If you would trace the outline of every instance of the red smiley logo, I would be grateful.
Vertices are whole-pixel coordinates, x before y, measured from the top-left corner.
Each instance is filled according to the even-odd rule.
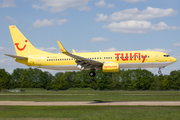
[[[18,44],[19,46],[19,43],[15,43],[16,46],[19,51],[23,51],[26,47],[26,43],[23,48],[19,48]],[[25,42],[28,42],[28,40],[25,40]]]

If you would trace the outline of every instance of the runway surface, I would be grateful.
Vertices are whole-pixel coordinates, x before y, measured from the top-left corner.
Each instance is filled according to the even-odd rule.
[[[47,101],[49,102],[35,101],[0,101],[0,105],[11,106],[180,106],[180,101],[121,101],[117,102],[111,101],[90,101],[88,102],[89,101],[75,102],[76,101],[70,102],[71,101],[65,102],[53,102]]]

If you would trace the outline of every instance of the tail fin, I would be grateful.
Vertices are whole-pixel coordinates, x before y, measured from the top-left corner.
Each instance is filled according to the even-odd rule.
[[[19,30],[15,25],[11,25],[13,26],[9,26],[10,31],[11,35],[13,41],[17,56],[24,56],[36,54],[48,54],[46,53],[50,54],[50,53],[42,51],[39,50],[34,47],[30,42]]]

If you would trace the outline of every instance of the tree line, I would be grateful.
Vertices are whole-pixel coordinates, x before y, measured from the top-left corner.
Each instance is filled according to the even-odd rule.
[[[179,90],[180,88],[180,70],[177,70],[171,71],[169,75],[155,75],[151,72],[145,69],[136,69],[120,70],[120,72],[114,73],[105,73],[101,71],[96,71],[96,76],[92,78],[92,77],[89,76],[89,71],[84,71],[62,72],[57,72],[54,76],[48,72],[35,68],[21,69],[23,68],[18,68],[14,70],[12,74],[10,74],[4,70],[6,69],[0,69],[0,89],[4,89],[25,88],[42,88],[48,90],[66,90],[70,88],[91,88],[97,90]]]

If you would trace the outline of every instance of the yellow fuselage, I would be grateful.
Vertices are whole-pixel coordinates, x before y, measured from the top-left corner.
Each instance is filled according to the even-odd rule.
[[[98,52],[78,53],[73,53],[76,55],[93,60],[100,61],[104,63],[111,62],[115,63],[119,63],[121,69],[122,68],[148,68],[161,67],[169,65],[177,61],[176,59],[167,55],[166,53],[153,51],[117,51],[115,52]],[[24,64],[28,66],[34,66],[48,69],[59,70],[79,70],[79,68],[78,68],[74,58],[73,58],[61,53],[57,54],[50,54],[46,55],[42,54],[38,55],[35,55],[25,56],[29,58],[28,60],[23,59],[25,60],[17,59],[16,57],[16,61]]]

